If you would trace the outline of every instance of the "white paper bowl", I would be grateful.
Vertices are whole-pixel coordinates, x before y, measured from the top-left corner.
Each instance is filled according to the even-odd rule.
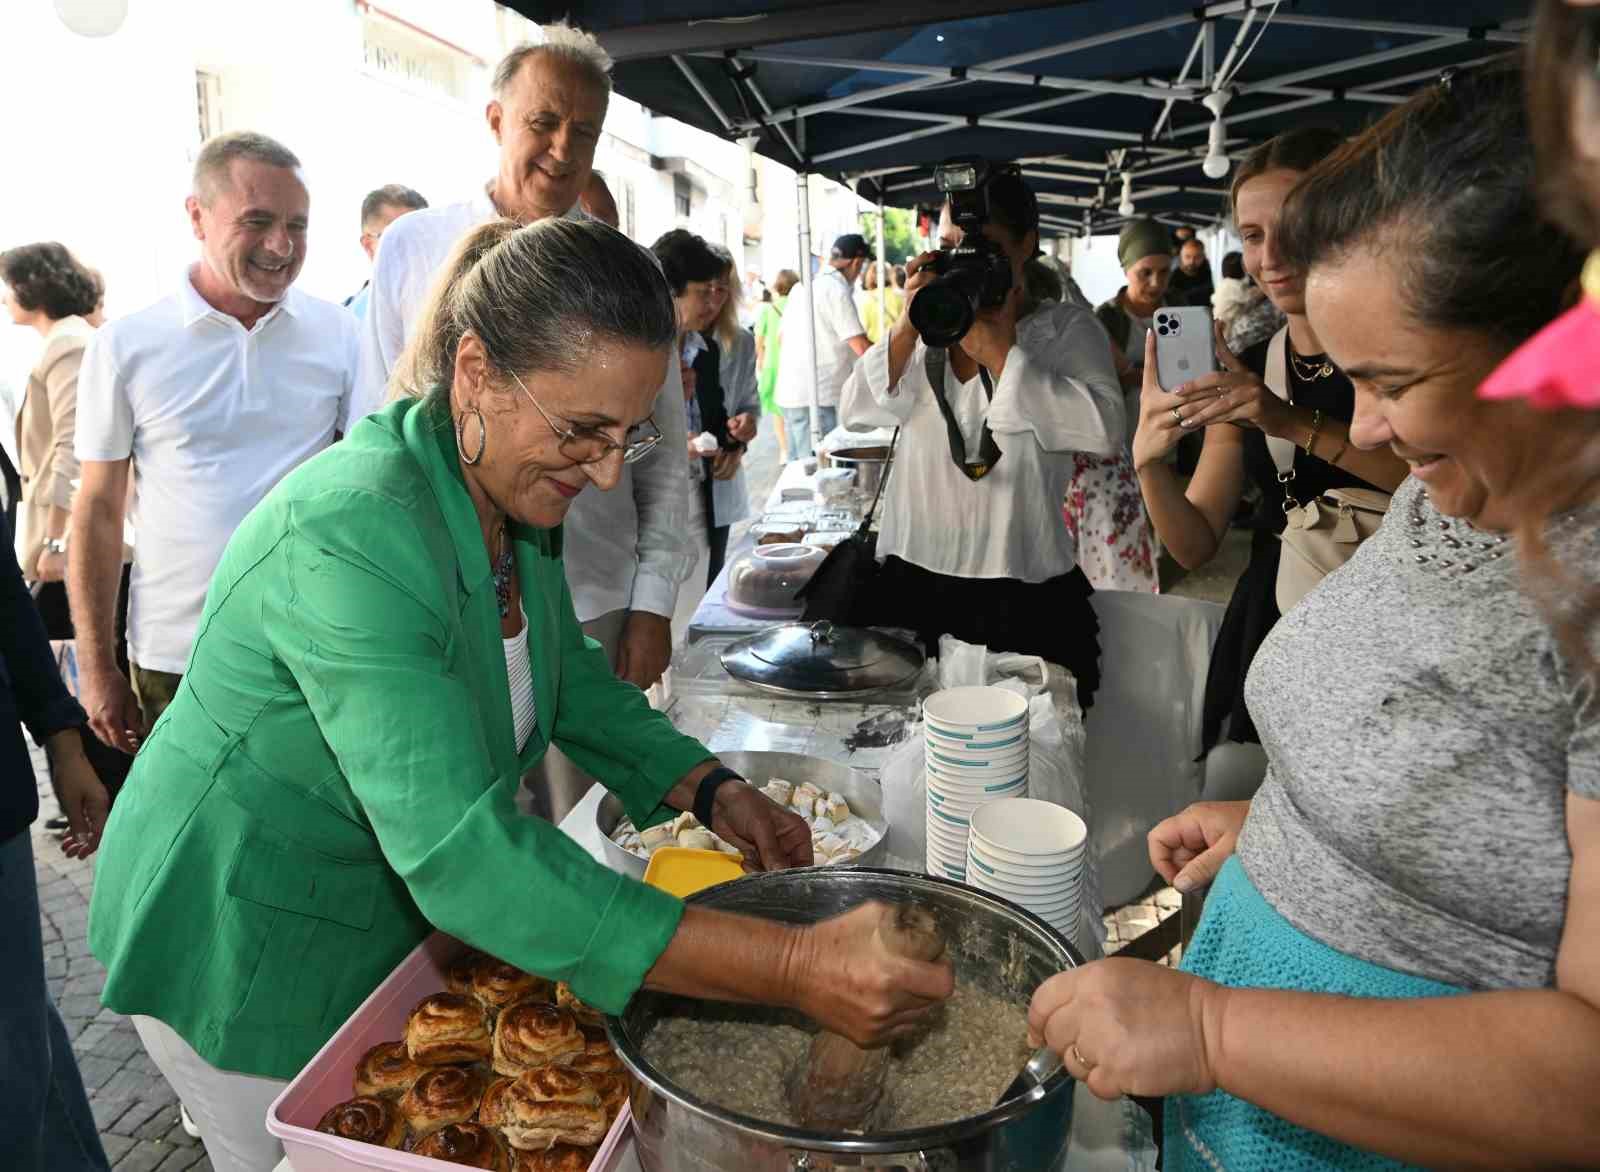
[[[968,686],[943,690],[928,697],[923,704],[925,719],[958,733],[966,729],[977,731],[1006,728],[1027,718],[1028,702],[1026,698],[1010,690],[993,687]]]
[[[995,874],[1004,878],[1029,883],[1047,882],[1058,877],[1081,872],[1085,858],[1081,853],[1077,858],[1064,862],[1037,866],[1022,864],[999,858],[985,848],[975,836],[969,836],[969,849],[982,865]]]
[[[989,803],[975,816],[978,820],[975,831],[985,846],[1003,860],[1016,855],[1017,861],[1039,864],[1070,859],[1084,846],[1087,838],[1087,827],[1081,818],[1063,806],[1033,798],[1013,798]]]
[[[999,888],[1012,889],[1036,895],[1054,892],[1066,893],[1077,890],[1081,884],[1081,869],[1047,876],[1022,878],[996,869],[993,865],[971,850],[969,842],[970,865],[980,874],[984,876],[986,882]]]
[[[1026,745],[1029,741],[1029,730],[1021,723],[1013,729],[969,736],[950,733],[933,724],[924,724],[924,739],[929,746],[945,751],[953,751],[969,753],[1002,751]]]
[[[985,752],[970,753],[948,751],[941,748],[926,748],[925,760],[948,770],[957,771],[979,771],[1012,769],[1020,766],[1025,768],[1029,760],[1029,745],[1023,744],[1020,748],[991,753]]]

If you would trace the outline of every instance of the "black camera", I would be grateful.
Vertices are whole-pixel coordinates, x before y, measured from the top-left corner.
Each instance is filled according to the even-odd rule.
[[[917,292],[910,308],[910,320],[927,346],[948,347],[960,341],[970,329],[979,310],[1003,305],[1013,286],[1011,262],[1001,248],[981,232],[989,217],[988,182],[996,172],[985,160],[973,157],[951,160],[935,168],[935,183],[950,203],[952,220],[964,232],[961,246],[940,250],[930,265],[938,277]]]

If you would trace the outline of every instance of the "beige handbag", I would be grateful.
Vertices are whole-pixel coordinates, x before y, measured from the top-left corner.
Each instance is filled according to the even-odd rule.
[[[1286,614],[1327,575],[1349,561],[1361,543],[1378,531],[1389,506],[1391,495],[1374,489],[1348,487],[1331,489],[1311,501],[1300,503],[1293,494],[1295,444],[1269,436],[1267,441],[1285,496],[1283,507],[1287,524],[1281,536],[1280,562],[1276,582],[1276,601],[1280,614]],[[1274,336],[1267,351],[1265,383],[1281,400],[1290,401],[1285,377],[1287,334],[1286,326]]]

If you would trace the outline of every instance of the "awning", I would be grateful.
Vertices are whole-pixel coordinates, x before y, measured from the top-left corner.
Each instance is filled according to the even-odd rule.
[[[563,18],[597,33],[616,59],[617,90],[651,109],[729,139],[755,133],[759,151],[799,169],[860,182],[861,194],[901,206],[935,201],[930,166],[961,153],[1021,162],[1040,199],[1048,231],[1115,230],[1126,173],[1138,214],[1201,220],[1220,215],[1227,177],[1207,178],[1202,167],[1214,118],[1206,96],[1226,92],[1223,151],[1235,161],[1252,145],[1294,125],[1328,125],[1357,131],[1449,67],[1466,67],[1517,49],[1526,34],[1526,4],[1519,0],[1238,0],[1199,6],[1179,0],[1093,0],[1045,5],[1006,0],[875,0],[874,4],[780,0],[513,0],[512,6],[539,22]]]

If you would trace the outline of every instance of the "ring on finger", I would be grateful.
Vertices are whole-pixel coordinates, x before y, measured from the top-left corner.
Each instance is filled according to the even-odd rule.
[[[1092,1070],[1095,1064],[1087,1059],[1086,1059],[1075,1041],[1069,1048],[1070,1055],[1076,1064],[1086,1070]]]
[[[1180,424],[1183,422],[1183,418],[1180,407],[1176,406],[1171,409],[1171,413],[1174,419]]]

